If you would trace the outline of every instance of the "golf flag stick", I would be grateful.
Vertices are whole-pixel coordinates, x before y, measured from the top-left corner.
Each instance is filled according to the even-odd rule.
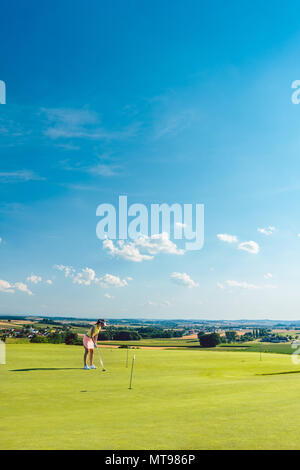
[[[126,368],[128,368],[128,353],[129,347],[127,344],[127,351],[126,364]]]
[[[262,347],[260,343],[260,362],[262,359]]]
[[[133,369],[135,359],[135,355],[133,355],[132,362],[131,373],[130,380],[130,384],[129,389],[132,389],[132,385]]]
[[[98,355],[100,363],[102,367],[102,371],[106,371],[106,368],[105,370],[104,365],[99,352],[97,345],[95,345]]]

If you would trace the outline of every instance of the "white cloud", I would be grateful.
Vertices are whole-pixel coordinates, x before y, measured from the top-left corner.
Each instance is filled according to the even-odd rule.
[[[270,273],[266,273],[264,276],[265,279],[269,279],[273,277],[274,276]]]
[[[14,293],[16,288],[18,290],[26,293],[29,295],[33,295],[32,291],[29,290],[26,284],[25,284],[21,282],[16,282],[15,284],[11,284],[7,281],[3,280],[0,280],[0,292],[10,293]]]
[[[178,249],[177,245],[170,240],[168,233],[164,232],[160,234],[155,234],[150,237],[143,236],[135,240],[135,244],[141,249],[146,251],[151,255],[155,255],[159,253],[163,253],[180,255],[184,255],[184,250]]]
[[[120,277],[109,274],[105,274],[104,276],[95,280],[96,283],[101,285],[101,286],[106,288],[109,287],[124,287],[128,285],[128,283],[126,279],[120,279]]]
[[[81,270],[82,271],[78,273],[74,276],[73,280],[73,283],[77,284],[90,285],[95,279],[96,275],[94,270],[86,267]]]
[[[195,116],[194,110],[184,110],[184,111],[170,115],[163,116],[163,118],[157,124],[155,135],[155,139],[161,138],[167,136],[177,135],[177,134],[190,126]]]
[[[26,280],[32,283],[37,284],[42,281],[42,277],[40,276],[34,275],[28,276]]]
[[[258,289],[262,287],[256,285],[245,282],[241,282],[233,280],[227,280],[226,283],[231,287],[238,287],[240,288],[253,290],[251,289]]]
[[[276,229],[274,226],[270,226],[266,228],[258,228],[257,231],[263,234],[268,236],[273,234]]]
[[[0,292],[14,293],[13,287],[9,282],[4,280],[0,280]]]
[[[54,265],[54,268],[65,273],[65,277],[74,276],[75,270],[72,266],[56,265]]]
[[[200,285],[199,284],[192,280],[188,274],[186,273],[173,272],[171,275],[171,277],[172,281],[178,284],[186,286],[189,288],[197,287]]]
[[[257,254],[259,251],[259,246],[256,242],[252,241],[248,241],[239,244],[238,247],[239,250],[243,250],[248,252],[252,254]]]
[[[225,234],[217,234],[217,237],[222,241],[229,243],[237,243],[238,241],[238,240],[237,236],[233,235]]]
[[[157,302],[150,300],[148,300],[145,305],[159,307],[169,307],[171,304],[171,302],[167,300],[161,302]]]
[[[225,287],[222,283],[218,282],[217,285],[220,289],[225,289]]]
[[[102,176],[106,177],[115,176],[121,173],[120,172],[121,167],[119,165],[111,164],[106,164],[100,163],[102,164],[96,164],[95,166],[87,167],[84,171],[96,176]]]
[[[41,177],[30,170],[15,170],[17,171],[12,171],[0,172],[0,181],[3,183],[14,183],[32,181],[38,181],[45,180],[45,178]]]
[[[99,176],[110,177],[120,175],[122,171],[122,166],[111,162],[106,163],[106,162],[96,163],[92,165],[88,166],[79,164],[73,165],[68,163],[68,160],[64,160],[66,161],[61,162],[63,169],[70,171],[78,171],[87,173],[93,176]],[[72,188],[87,189],[87,186],[81,185],[71,185],[67,185]]]
[[[145,255],[141,254],[139,250],[136,247],[132,241],[126,244],[121,240],[117,241],[115,246],[112,240],[107,239],[103,241],[103,249],[109,252],[113,256],[117,256],[122,258],[128,260],[136,262],[140,262],[144,260],[149,260],[153,259],[153,256]]]
[[[152,235],[151,237],[146,236],[142,236],[135,240],[126,244],[123,240],[118,240],[115,245],[112,240],[108,239],[103,241],[103,249],[108,251],[111,255],[120,257],[124,259],[136,262],[140,262],[146,260],[152,260],[154,256],[160,253],[182,255],[184,254],[184,250],[178,248],[176,244],[171,241],[167,233],[163,232],[164,233]]]
[[[26,284],[21,282],[16,282],[14,285],[14,287],[20,291],[28,294],[29,295],[33,295],[32,291],[29,289],[28,288]]]
[[[127,281],[131,281],[133,279],[130,277],[126,277],[124,280],[119,277],[108,273],[101,277],[97,277],[94,269],[86,267],[77,272],[73,267],[61,265],[55,265],[56,269],[65,272],[65,276],[72,278],[74,284],[89,286],[93,284],[97,284],[104,288],[113,287],[124,287],[128,285]]]
[[[238,247],[236,247],[240,250],[243,250],[248,252],[252,254],[257,254],[259,251],[259,244],[253,241],[247,241],[245,242],[239,243]],[[239,241],[238,240],[237,236],[233,235],[225,234],[217,234],[217,237],[222,241],[229,243],[236,243]]]
[[[253,284],[243,281],[242,282],[233,280],[227,280],[226,283],[227,283],[229,287],[236,287],[244,289],[252,290],[259,289],[267,289],[271,288],[272,289],[276,288],[276,286],[268,284],[261,286]]]
[[[46,279],[46,283],[49,285],[52,285],[53,283],[53,281],[49,279],[47,281]]]
[[[113,299],[114,297],[107,293],[105,293],[104,296],[105,297],[109,299]]]
[[[139,127],[139,123],[135,123],[121,130],[112,131],[108,130],[101,126],[98,114],[92,111],[85,109],[62,109],[57,108],[50,109],[42,108],[41,110],[46,116],[49,122],[49,126],[44,133],[52,139],[67,138],[77,138],[93,140],[119,140],[136,135]]]

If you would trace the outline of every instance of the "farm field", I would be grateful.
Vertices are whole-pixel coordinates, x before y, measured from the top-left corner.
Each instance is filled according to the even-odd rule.
[[[100,351],[108,372],[103,373],[100,369],[86,371],[82,369],[82,347],[59,344],[7,344],[7,365],[0,365],[1,398],[0,403],[0,449],[185,449],[300,449],[300,365],[294,365],[287,354],[263,353],[261,362],[259,353],[241,351],[203,350],[130,350],[129,357],[136,355],[133,384],[133,390],[128,390],[130,369],[126,367],[126,350],[104,348]]]

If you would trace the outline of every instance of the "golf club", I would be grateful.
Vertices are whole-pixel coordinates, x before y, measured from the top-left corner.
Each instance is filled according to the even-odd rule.
[[[107,370],[104,368],[104,365],[97,346],[95,343],[95,347],[97,351],[100,363],[102,367],[102,370],[103,372]]]

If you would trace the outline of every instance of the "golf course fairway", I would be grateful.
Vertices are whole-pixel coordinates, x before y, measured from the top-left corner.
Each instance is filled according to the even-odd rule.
[[[96,370],[82,370],[83,347],[57,344],[7,344],[7,364],[0,366],[0,449],[105,449],[110,450],[173,449],[177,450],[216,449],[300,449],[300,365],[293,364],[290,355],[263,353],[261,362],[259,353],[205,350],[149,350],[137,349],[129,351],[129,365],[126,369],[126,349],[101,348],[100,352],[108,372],[102,372],[95,353]],[[129,390],[130,369],[133,353],[136,357],[133,374],[133,389]]]

